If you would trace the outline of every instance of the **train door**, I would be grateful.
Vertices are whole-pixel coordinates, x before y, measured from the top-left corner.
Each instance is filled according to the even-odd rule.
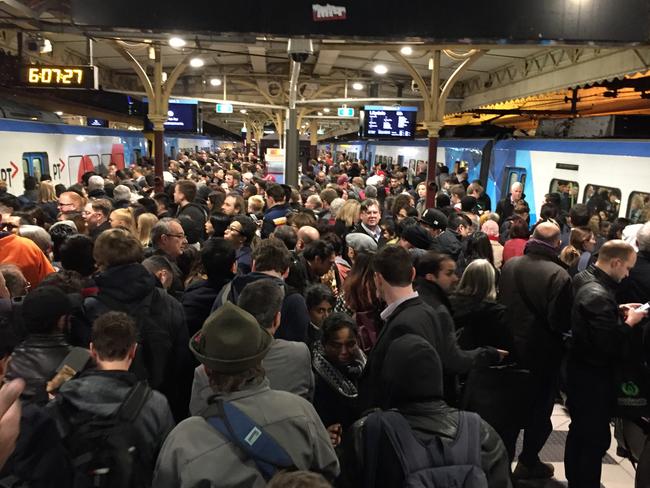
[[[23,154],[22,159],[24,175],[28,175],[36,177],[39,181],[42,174],[50,174],[48,156],[46,152],[27,152]]]
[[[510,189],[513,184],[517,182],[521,183],[524,188],[526,187],[527,171],[525,168],[517,167],[506,167],[504,172],[504,176],[501,189],[501,195],[506,196],[510,193]]]

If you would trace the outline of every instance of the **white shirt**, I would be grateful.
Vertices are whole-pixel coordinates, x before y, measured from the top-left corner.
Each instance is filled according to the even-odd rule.
[[[400,305],[406,301],[415,298],[419,296],[417,292],[413,291],[412,293],[407,296],[397,300],[390,304],[381,312],[380,316],[383,321],[386,321],[390,316],[397,308]]]

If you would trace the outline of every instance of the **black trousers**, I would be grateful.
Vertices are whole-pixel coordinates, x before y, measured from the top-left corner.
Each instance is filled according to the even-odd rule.
[[[568,404],[571,421],[566,443],[564,460],[566,475],[570,488],[600,488],[602,460],[611,442],[610,422],[615,398],[615,382],[611,372],[603,368],[593,368],[570,360],[567,366],[567,384]]]
[[[554,362],[544,370],[531,369],[531,400],[530,408],[524,420],[524,434],[522,451],[519,456],[519,461],[528,466],[533,466],[539,462],[539,453],[545,444],[553,430],[551,418],[559,379],[559,363]],[[514,445],[506,447],[510,453],[510,448],[514,450]]]

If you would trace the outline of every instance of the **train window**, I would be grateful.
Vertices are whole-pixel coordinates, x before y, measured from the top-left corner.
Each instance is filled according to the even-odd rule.
[[[592,212],[598,212],[603,220],[613,221],[618,215],[620,207],[621,195],[621,191],[617,188],[593,184],[586,184],[583,196],[583,203],[587,205]]]
[[[577,182],[573,181],[558,179],[552,179],[549,186],[549,193],[558,193],[561,198],[561,202],[562,210],[568,211],[572,207],[578,202],[579,194],[579,185]]]
[[[36,157],[35,156],[32,160],[33,172],[33,176],[40,180],[41,174],[42,162],[40,158]]]
[[[519,181],[519,176],[517,172],[513,171],[511,171],[509,175],[507,189],[509,191],[513,184]]]
[[[650,221],[650,193],[634,191],[632,191],[628,199],[628,206],[626,216],[630,220],[632,224],[643,223]]]
[[[112,155],[110,154],[102,154],[101,157],[101,164],[107,167],[111,163],[112,157]]]

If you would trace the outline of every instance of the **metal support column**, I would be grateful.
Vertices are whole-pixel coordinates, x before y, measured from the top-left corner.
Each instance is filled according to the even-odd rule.
[[[287,111],[286,142],[285,150],[286,168],[285,180],[288,185],[297,186],[298,182],[299,141],[299,136],[297,128],[297,113],[296,108],[297,88],[300,71],[300,63],[291,60],[291,76],[289,88],[289,107]]]
[[[318,157],[318,152],[317,148],[318,140],[318,124],[316,120],[312,120],[310,123],[310,159],[316,160]]]

